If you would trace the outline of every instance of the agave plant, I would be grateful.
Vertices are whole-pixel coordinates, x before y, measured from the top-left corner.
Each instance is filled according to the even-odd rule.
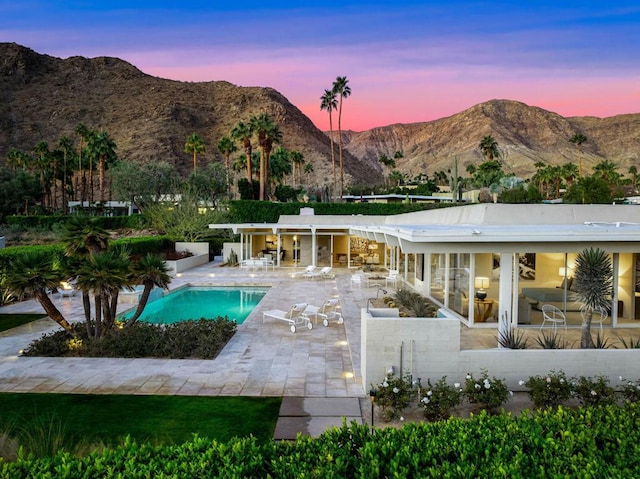
[[[536,341],[542,349],[567,349],[567,341],[563,339],[558,335],[557,331],[551,332],[547,335],[547,333],[543,331],[541,336],[537,337]]]

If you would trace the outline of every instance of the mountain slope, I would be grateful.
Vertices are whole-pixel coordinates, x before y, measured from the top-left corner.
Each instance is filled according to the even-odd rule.
[[[183,151],[186,138],[195,131],[204,139],[207,150],[203,157],[221,159],[216,146],[219,139],[228,133],[237,122],[265,112],[272,116],[283,132],[283,146],[303,153],[306,163],[313,163],[315,184],[322,185],[332,182],[329,140],[303,113],[273,88],[239,87],[224,81],[198,83],[173,81],[149,76],[128,63],[115,58],[106,57],[94,58],[72,57],[64,60],[40,54],[16,44],[2,43],[0,47],[0,161],[4,161],[11,146],[28,152],[41,140],[47,141],[52,149],[63,134],[73,138],[76,125],[81,122],[91,129],[104,129],[116,141],[120,159],[157,159],[174,163],[183,171],[189,171],[192,157]],[[345,157],[345,170],[357,183],[371,177],[367,166],[347,153]]]

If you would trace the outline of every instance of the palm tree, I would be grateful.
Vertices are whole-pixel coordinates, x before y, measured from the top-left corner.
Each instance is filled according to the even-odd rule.
[[[294,166],[293,173],[293,179],[292,181],[294,188],[296,183],[295,180],[295,172],[297,169],[298,175],[298,181],[301,185],[302,179],[302,168],[305,163],[304,157],[302,153],[297,151],[292,151],[289,153],[289,157]]]
[[[246,159],[247,180],[251,186],[253,182],[252,161],[252,139],[253,133],[251,124],[240,121],[233,128],[230,135],[233,140],[241,142],[245,151]]]
[[[63,206],[63,210],[66,214],[67,210],[67,173],[68,169],[67,160],[69,154],[72,150],[73,146],[71,139],[66,136],[64,136],[59,139],[58,146],[59,150],[62,152],[63,160],[63,177],[62,186],[63,192],[62,196]]]
[[[49,204],[51,204],[50,197],[50,183],[48,180],[52,158],[48,145],[45,141],[39,141],[36,145],[33,150],[36,155],[35,162],[35,166],[39,175],[41,187],[45,193],[46,198],[49,198]]]
[[[344,169],[342,143],[342,134],[341,121],[343,100],[347,98],[351,95],[351,90],[348,84],[348,80],[346,76],[341,77],[337,77],[333,84],[333,90],[339,97],[338,129],[340,169],[340,199],[342,199],[344,188]]]
[[[601,160],[598,164],[594,165],[593,170],[594,174],[597,174],[611,185],[619,183],[621,176],[621,174],[617,172],[617,165],[609,160]]]
[[[184,152],[188,153],[192,153],[193,157],[193,172],[195,173],[197,170],[197,155],[205,151],[205,146],[203,141],[201,137],[197,133],[193,133],[193,134],[189,136],[184,146]]]
[[[575,133],[569,140],[570,142],[575,144],[577,148],[578,154],[579,170],[579,174],[581,178],[583,174],[582,172],[581,151],[581,145],[587,141],[587,137],[581,133]]]
[[[388,169],[390,174],[392,168],[396,168],[396,163],[394,158],[389,158],[386,154],[382,154],[379,158],[379,162],[383,165],[383,167]],[[384,179],[384,183],[387,184],[387,178],[385,175]]]
[[[597,248],[589,248],[580,252],[576,258],[573,286],[579,299],[583,304],[583,317],[581,333],[581,348],[593,348],[594,344],[590,330],[592,317],[594,310],[609,310],[611,303],[613,273],[611,260],[609,256],[604,250]]]
[[[135,323],[145,308],[151,292],[154,287],[158,287],[163,289],[167,289],[171,279],[168,273],[168,269],[163,259],[157,255],[149,253],[132,266],[130,280],[132,284],[142,284],[144,287],[140,300],[136,310],[126,323],[126,328]]]
[[[219,151],[224,156],[225,160],[225,165],[226,177],[227,185],[230,185],[229,177],[230,177],[230,155],[238,150],[232,139],[227,136],[223,136],[219,141],[217,146]]]
[[[479,149],[481,150],[482,154],[486,161],[491,161],[500,157],[500,154],[497,141],[490,135],[485,135],[482,139],[479,145]]]
[[[262,200],[268,199],[269,187],[268,188],[269,178],[269,159],[273,144],[281,141],[282,135],[277,124],[273,122],[272,118],[267,113],[262,113],[257,116],[251,118],[250,122],[252,130],[256,135],[258,140],[258,144],[260,148],[260,190],[259,199]]]
[[[87,147],[90,158],[98,160],[99,185],[100,197],[101,202],[105,202],[105,171],[108,164],[117,161],[117,156],[116,151],[117,147],[115,141],[109,136],[107,132],[101,131],[100,132],[96,132],[90,136]]]
[[[633,166],[629,167],[628,172],[631,176],[631,184],[635,191],[636,190],[638,186],[638,170],[636,166],[632,165]]]
[[[71,336],[76,337],[77,333],[71,325],[53,303],[47,291],[56,289],[64,278],[62,271],[53,267],[53,259],[48,253],[40,252],[29,252],[10,260],[5,271],[5,287],[19,298],[27,296],[35,297],[42,306],[49,317],[67,331]]]
[[[81,177],[82,181],[81,185],[78,185],[78,197],[82,204],[86,199],[86,179],[85,172],[82,165],[82,152],[84,147],[83,142],[87,141],[90,136],[91,132],[83,123],[79,123],[75,129],[75,133],[80,137],[80,141],[78,147],[78,169],[79,173],[78,184]]]
[[[310,175],[314,170],[313,164],[311,163],[306,163],[304,166],[304,171],[305,175]]]
[[[335,91],[325,89],[324,93],[321,97],[321,101],[320,110],[327,110],[329,117],[330,135],[329,133],[333,176],[333,184],[334,192],[337,188],[336,167],[333,137],[332,112],[337,109],[338,105]]]

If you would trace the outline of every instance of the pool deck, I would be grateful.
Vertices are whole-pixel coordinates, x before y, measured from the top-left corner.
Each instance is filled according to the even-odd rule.
[[[282,396],[289,399],[283,403],[283,410],[291,410],[291,402],[304,397],[308,408],[295,407],[290,420],[306,422],[308,433],[324,424],[340,425],[342,415],[353,419],[355,407],[364,396],[360,370],[360,309],[366,306],[367,298],[376,296],[377,288],[350,286],[351,273],[346,269],[334,268],[335,278],[311,280],[291,276],[304,268],[282,268],[266,272],[253,272],[222,266],[214,262],[177,275],[170,284],[170,289],[176,289],[186,284],[238,286],[251,285],[272,286],[258,306],[238,328],[237,332],[215,360],[200,360],[22,357],[18,353],[41,335],[60,329],[51,319],[46,318],[0,334],[0,392],[193,395],[214,396]],[[319,306],[325,299],[340,298],[345,323],[332,322],[325,328],[320,322],[311,330],[301,327],[294,333],[290,333],[289,324],[281,320],[267,319],[263,322],[263,311],[289,308],[293,303],[304,302]],[[56,304],[70,322],[83,321],[82,298],[78,295],[72,298],[55,299]],[[25,301],[0,308],[2,313],[43,312],[42,307],[35,301]],[[331,398],[334,406],[328,407],[322,402],[319,410],[308,398]],[[286,425],[278,424],[283,439],[291,435]],[[132,303],[120,303],[119,311],[131,308]],[[309,419],[309,415],[318,416],[315,427]],[[324,415],[327,409],[333,410],[334,417]]]

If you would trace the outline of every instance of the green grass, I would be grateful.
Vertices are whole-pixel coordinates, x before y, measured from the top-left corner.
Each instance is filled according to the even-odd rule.
[[[127,434],[137,440],[158,443],[181,443],[191,438],[193,434],[225,442],[235,436],[240,437],[252,435],[260,440],[272,439],[282,398],[167,396],[61,394],[1,393],[0,398],[0,431],[27,423],[41,424],[55,418],[60,420],[66,433],[108,445],[120,443]]]
[[[27,313],[23,314],[0,314],[0,332],[2,332],[22,325],[27,324],[36,320],[46,317],[46,315],[39,313]]]

